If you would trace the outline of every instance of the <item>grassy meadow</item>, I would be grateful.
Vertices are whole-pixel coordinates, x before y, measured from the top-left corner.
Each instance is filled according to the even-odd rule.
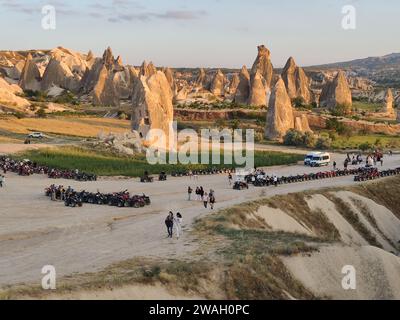
[[[221,165],[205,165],[201,164],[193,165],[176,164],[178,165],[162,164],[150,165],[143,154],[132,157],[123,157],[76,147],[65,147],[56,149],[48,149],[30,150],[18,155],[19,157],[32,160],[42,165],[65,169],[78,169],[82,171],[94,173],[101,176],[122,176],[137,177],[142,175],[146,170],[152,174],[156,174],[163,171],[168,173],[192,169],[204,169],[208,167],[237,167],[237,164],[223,164],[223,154],[221,153]],[[303,159],[303,155],[275,152],[255,151],[255,166],[260,167],[269,166],[294,164]]]

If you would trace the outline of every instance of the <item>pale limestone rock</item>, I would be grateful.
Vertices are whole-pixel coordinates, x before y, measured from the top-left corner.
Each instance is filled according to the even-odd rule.
[[[225,93],[225,88],[226,80],[225,76],[222,72],[221,70],[218,70],[213,79],[211,83],[210,90],[213,95],[218,96],[223,96]]]
[[[345,106],[345,113],[350,114],[352,111],[352,96],[351,91],[348,84],[345,73],[343,71],[339,71],[335,78],[324,86],[320,98],[320,106],[328,108],[334,110],[338,105]]]
[[[282,78],[285,83],[288,93],[288,94],[291,99],[298,98],[302,98],[305,104],[309,104],[311,101],[311,96],[309,84],[310,82],[303,69],[297,66],[293,58],[291,56],[287,62],[283,70],[282,74]]]
[[[280,78],[275,85],[272,91],[271,97],[269,103],[266,120],[266,128],[265,135],[267,139],[274,140],[282,140],[288,130],[294,128],[294,116],[290,98],[287,93],[284,81]]]
[[[248,101],[248,104],[254,106],[266,106],[267,104],[268,91],[268,87],[265,80],[258,71],[257,71],[255,75],[253,77],[251,82],[250,93]]]
[[[40,82],[41,78],[39,69],[38,68],[32,58],[31,54],[28,54],[28,55],[25,62],[24,68],[23,68],[19,82],[20,87],[24,90],[40,91]]]
[[[250,93],[250,76],[246,67],[247,66],[243,66],[239,75],[239,84],[237,88],[234,100],[236,103],[243,104],[247,103]]]
[[[133,108],[132,117],[132,128],[140,133],[144,138],[150,129],[159,129],[163,131],[167,137],[172,129],[171,124],[173,120],[173,95],[170,86],[166,77],[162,71],[160,71],[148,77],[141,76],[139,80],[135,82],[132,98],[132,104]]]
[[[255,76],[257,72],[264,78],[266,85],[266,87],[270,88],[273,74],[273,66],[270,59],[270,52],[264,45],[260,45],[259,47],[258,45],[258,54],[251,71],[251,82]]]

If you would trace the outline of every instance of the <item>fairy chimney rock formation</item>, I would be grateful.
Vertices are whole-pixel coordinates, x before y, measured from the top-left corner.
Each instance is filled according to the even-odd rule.
[[[270,59],[270,50],[263,45],[259,45],[261,46],[258,46],[258,54],[256,59],[252,67],[251,74],[251,82],[255,76],[258,71],[260,74],[264,79],[268,88],[270,88],[273,74],[273,66]]]
[[[239,75],[236,73],[234,73],[229,84],[229,94],[231,95],[235,95],[236,92],[239,85],[240,81]]]
[[[243,104],[247,103],[249,97],[250,91],[250,76],[246,66],[243,66],[239,75],[239,83],[236,92],[234,100],[236,103]]]
[[[345,109],[343,110],[346,114],[350,114],[352,111],[352,96],[351,91],[348,84],[345,73],[343,71],[339,71],[335,78],[331,81],[325,84],[322,91],[320,98],[320,106],[333,110],[339,106],[341,106]]]
[[[290,98],[287,92],[285,84],[281,77],[279,78],[272,91],[266,118],[266,126],[265,135],[267,139],[274,140],[282,140],[288,130],[294,128],[294,117],[293,110]]]
[[[200,68],[199,71],[199,73],[195,81],[195,86],[200,89],[204,89],[206,86],[206,73],[204,69],[202,68]]]
[[[282,72],[282,78],[285,83],[289,97],[292,99],[301,98],[305,104],[309,104],[311,101],[311,96],[309,84],[310,82],[303,69],[297,66],[293,58],[291,56],[287,62]]]
[[[392,91],[389,87],[386,92],[385,94],[384,105],[384,112],[388,114],[388,115],[392,115],[394,114],[394,110],[393,106],[394,100]]]
[[[37,66],[33,60],[32,55],[29,53],[27,56],[24,67],[22,71],[21,76],[19,82],[20,87],[24,90],[40,91],[40,83],[41,77],[40,72]]]
[[[226,80],[225,76],[222,72],[221,70],[218,70],[213,79],[211,83],[210,89],[211,93],[215,95],[216,96],[223,96],[225,93],[225,86]]]
[[[265,80],[260,73],[260,72],[257,71],[255,75],[252,78],[251,82],[250,93],[248,101],[248,104],[254,106],[266,106],[267,104],[267,92],[268,88]]]
[[[152,75],[157,73],[157,69],[156,68],[152,62],[148,63],[145,61],[144,61],[141,66],[140,69],[140,75],[144,76],[149,77]]]
[[[296,130],[302,132],[312,132],[312,130],[310,128],[307,116],[304,114],[302,114],[295,117],[294,125]]]
[[[167,138],[172,129],[171,124],[173,121],[173,95],[168,81],[165,75],[162,71],[158,71],[149,77],[143,76],[140,77],[139,81],[135,81],[132,98],[132,128],[140,133],[144,138],[150,129],[159,129],[163,131]]]

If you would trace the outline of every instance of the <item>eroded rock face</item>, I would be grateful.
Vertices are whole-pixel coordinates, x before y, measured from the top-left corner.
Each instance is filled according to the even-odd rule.
[[[252,82],[257,72],[264,78],[267,87],[270,88],[273,74],[273,66],[270,59],[270,51],[264,45],[260,45],[259,47],[258,45],[258,54],[251,71],[251,80]]]
[[[135,85],[133,90],[132,101],[133,110],[132,115],[132,126],[133,130],[137,130],[144,138],[150,129],[161,129],[165,134],[168,137],[173,119],[173,95],[168,81],[164,73],[159,71],[149,77],[141,76],[139,81],[135,81]]]
[[[249,97],[250,91],[250,76],[246,66],[243,66],[239,75],[239,84],[237,88],[234,100],[236,103],[243,104],[247,103]]]
[[[173,93],[175,96],[177,93],[177,88],[175,79],[173,71],[168,67],[163,70],[166,77]]]
[[[103,57],[95,59],[91,68],[87,68],[80,85],[81,89],[84,93],[90,93],[92,96],[93,105],[112,106],[119,106],[121,98],[129,98],[133,86],[134,76],[133,71],[128,67],[123,67],[121,58],[114,59],[111,48],[109,46],[104,52]]]
[[[390,88],[386,90],[384,102],[384,109],[383,111],[389,115],[393,115],[394,113],[394,109],[393,105],[394,101],[392,90]]]
[[[204,89],[207,85],[207,78],[205,70],[202,68],[200,68],[199,71],[199,73],[195,81],[195,86],[200,89]]]
[[[312,132],[312,130],[310,128],[307,116],[305,114],[302,114],[295,116],[295,123],[294,121],[295,128],[297,131],[304,132]]]
[[[327,83],[323,88],[320,98],[320,106],[325,107],[330,109],[334,109],[341,104],[345,109],[345,113],[350,114],[352,111],[352,96],[351,91],[348,84],[345,73],[343,71],[339,71],[334,80]]]
[[[234,74],[233,74],[232,78],[229,84],[229,89],[228,93],[231,95],[235,95],[236,92],[239,85],[240,81],[239,75],[236,73]]]
[[[290,98],[287,93],[285,84],[283,80],[279,78],[272,91],[271,97],[269,103],[266,120],[266,128],[265,135],[267,139],[274,140],[282,140],[288,130],[294,128],[294,117],[293,110]]]
[[[120,102],[118,93],[114,83],[113,79],[110,74],[105,65],[103,65],[98,77],[95,87],[93,88],[92,95],[93,103],[94,105],[111,106],[118,106]]]
[[[292,99],[297,98],[301,98],[305,104],[309,104],[311,101],[311,95],[309,85],[310,82],[303,69],[297,66],[293,58],[291,56],[287,62],[283,70],[282,74],[282,78],[285,83],[288,93],[289,97]]]
[[[29,107],[30,105],[29,101],[21,97],[17,96],[17,94],[22,94],[23,92],[21,88],[17,85],[12,85],[8,83],[7,82],[7,81],[0,77],[0,104],[24,111],[23,109]]]
[[[177,93],[175,97],[175,101],[179,102],[180,101],[184,101],[186,100],[189,93],[189,89],[185,86],[183,86]]]
[[[50,60],[50,61],[45,71],[42,79],[41,84],[42,91],[47,91],[53,86],[55,86],[72,91],[77,91],[80,83],[80,79],[74,75],[69,67],[56,56]]]
[[[254,106],[266,106],[267,104],[267,95],[268,87],[265,80],[258,71],[257,71],[255,75],[253,77],[251,81],[250,93],[248,101],[248,104]]]
[[[158,72],[156,68],[152,62],[148,63],[145,60],[140,67],[140,72],[139,72],[141,76],[145,76],[148,77]]]
[[[210,89],[211,93],[215,95],[216,96],[223,96],[225,93],[225,88],[226,80],[225,76],[222,72],[221,70],[218,70],[213,79],[211,83]]]
[[[40,72],[37,66],[33,60],[31,54],[28,54],[28,55],[25,62],[24,68],[23,68],[19,82],[20,87],[24,90],[40,91],[40,83],[41,77]]]

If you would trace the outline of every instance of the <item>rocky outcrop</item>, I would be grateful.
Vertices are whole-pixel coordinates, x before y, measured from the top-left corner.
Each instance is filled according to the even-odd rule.
[[[199,71],[198,75],[195,81],[195,87],[199,88],[200,89],[204,89],[207,85],[207,78],[205,70],[202,68],[200,68]]]
[[[248,101],[248,104],[252,106],[266,106],[267,104],[267,91],[269,90],[267,84],[265,80],[260,73],[260,72],[257,71],[255,75],[252,78],[251,82],[250,93]]]
[[[123,67],[121,58],[114,59],[112,51],[109,46],[104,52],[102,58],[95,59],[92,67],[87,69],[81,81],[80,87],[83,92],[92,95],[92,101],[94,105],[113,106],[119,106],[120,100],[122,98],[129,98],[131,95],[131,91],[133,86],[133,82],[135,78],[134,71],[129,67]]]
[[[384,102],[384,107],[383,112],[387,114],[388,115],[394,115],[395,112],[394,111],[393,104],[394,100],[392,91],[390,88],[386,90]]]
[[[250,76],[246,67],[247,66],[243,66],[239,75],[239,84],[237,88],[234,100],[236,103],[243,104],[247,103],[249,97],[250,91]]]
[[[175,96],[175,101],[180,102],[180,101],[184,101],[186,100],[189,93],[189,89],[185,86],[183,86],[177,93]]]
[[[119,92],[118,92],[114,82],[114,78],[110,75],[109,71],[104,64],[101,69],[95,86],[92,92],[92,102],[94,105],[111,106],[119,106],[120,102]]]
[[[298,98],[302,99],[305,104],[309,104],[311,101],[311,96],[309,84],[310,82],[303,69],[297,66],[293,58],[291,56],[287,62],[282,72],[282,78],[285,83],[289,97],[292,99]]]
[[[303,132],[312,132],[312,130],[310,128],[307,116],[305,114],[301,114],[295,116],[294,128],[298,131]]]
[[[25,99],[18,96],[16,95],[18,94],[22,94],[23,92],[21,88],[17,85],[12,85],[8,83],[4,79],[0,77],[0,105],[7,106],[5,107],[10,107],[10,109],[16,109],[20,111],[25,111],[24,109],[30,106],[30,105],[29,101]]]
[[[6,69],[6,71],[7,77],[8,77],[14,80],[18,80],[22,77],[21,76],[25,63],[25,61],[19,61],[12,67]]]
[[[167,79],[173,93],[175,96],[177,93],[177,88],[175,79],[173,71],[168,67],[163,70],[163,71]]]
[[[218,70],[214,76],[211,83],[210,90],[213,95],[218,96],[224,96],[225,92],[225,88],[226,80],[225,76],[222,72],[221,70]]]
[[[142,76],[150,77],[150,76],[155,74],[157,73],[157,69],[156,68],[152,62],[148,63],[145,60],[141,65],[139,74]]]
[[[42,79],[41,84],[42,91],[48,91],[51,87],[55,86],[72,91],[77,91],[80,84],[80,80],[62,60],[61,62],[61,57],[55,55],[50,61],[46,68]]]
[[[345,114],[350,114],[352,111],[352,96],[344,71],[339,71],[335,78],[324,86],[320,98],[320,106],[328,108],[333,110],[339,106],[343,106]]]
[[[265,138],[272,140],[282,140],[288,130],[294,128],[294,116],[290,98],[287,93],[284,81],[280,78],[275,85],[272,91],[266,118],[266,123]]]
[[[20,87],[24,90],[40,91],[40,83],[41,77],[40,72],[38,68],[32,58],[31,54],[28,54],[28,55],[25,62],[24,68],[23,68],[19,82]]]
[[[236,73],[234,73],[229,84],[229,88],[228,91],[229,95],[234,96],[236,92],[239,85],[240,81],[239,75]]]
[[[264,45],[260,45],[259,47],[258,45],[258,54],[251,71],[251,81],[253,81],[253,79],[256,75],[257,71],[263,77],[265,81],[266,87],[270,88],[273,74],[273,66],[270,59],[270,52]]]
[[[150,129],[160,129],[168,136],[171,129],[171,124],[173,120],[173,96],[167,79],[164,73],[159,71],[149,77],[141,76],[139,81],[135,81],[135,85],[133,90],[132,101],[133,110],[132,115],[132,126],[133,130],[137,130],[144,138]]]

